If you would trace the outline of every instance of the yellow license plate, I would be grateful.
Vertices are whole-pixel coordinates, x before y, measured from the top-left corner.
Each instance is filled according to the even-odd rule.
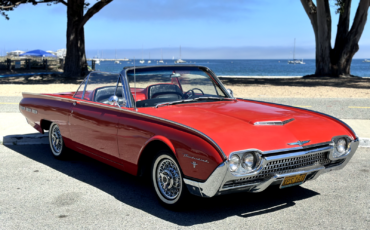
[[[285,177],[284,180],[281,185],[280,188],[291,187],[289,186],[294,186],[302,184],[305,180],[307,174],[300,174],[298,175]]]

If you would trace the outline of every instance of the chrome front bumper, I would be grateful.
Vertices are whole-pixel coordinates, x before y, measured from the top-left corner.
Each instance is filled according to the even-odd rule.
[[[199,182],[185,178],[184,181],[188,188],[189,192],[195,195],[205,197],[214,197],[212,196],[233,192],[240,192],[242,191],[255,193],[264,191],[267,188],[272,185],[277,185],[281,183],[285,177],[302,174],[307,174],[305,181],[317,179],[321,174],[336,170],[342,169],[347,164],[354,154],[358,147],[359,143],[359,139],[357,138],[351,142],[349,153],[343,157],[336,159],[332,158],[333,148],[334,147],[330,146],[312,151],[313,150],[308,151],[304,150],[296,152],[292,154],[283,154],[276,156],[268,157],[270,156],[264,156],[267,162],[274,160],[285,159],[292,157],[299,157],[314,154],[320,151],[328,151],[329,153],[328,158],[333,162],[337,161],[337,164],[333,163],[326,166],[320,165],[316,165],[298,168],[283,172],[278,172],[274,174],[269,178],[261,180],[250,180],[243,183],[239,183],[234,186],[225,187],[225,184],[231,181],[238,180],[242,180],[246,178],[250,178],[250,175],[242,176],[233,176],[229,170],[228,160],[219,165],[211,175],[205,182]]]

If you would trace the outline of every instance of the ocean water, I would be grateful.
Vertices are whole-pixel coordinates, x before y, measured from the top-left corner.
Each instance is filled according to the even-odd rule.
[[[212,70],[219,76],[301,76],[313,74],[315,71],[315,60],[313,59],[303,60],[307,64],[301,65],[296,65],[288,64],[288,60],[281,59],[281,60],[229,60],[217,60],[219,59],[208,60],[186,59],[187,63],[185,64],[191,64],[204,66],[208,67]],[[126,66],[134,66],[133,61],[127,62],[127,61],[116,64],[112,61],[101,61],[100,65],[96,65],[96,70],[107,72],[119,72]],[[370,64],[359,59],[355,59],[352,63],[351,70],[351,74],[362,77],[370,77]],[[164,64],[160,63],[156,64],[158,60],[152,59],[149,65],[145,59],[145,63],[140,65],[139,60],[134,61],[136,66],[146,66],[169,65],[173,65],[175,60],[164,60]],[[87,63],[91,66],[91,60]]]

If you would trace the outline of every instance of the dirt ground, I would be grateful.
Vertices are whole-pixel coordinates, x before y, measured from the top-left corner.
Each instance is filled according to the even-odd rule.
[[[370,98],[370,78],[322,78],[307,77],[303,78],[298,78],[274,79],[264,78],[228,79],[221,79],[226,88],[231,88],[234,92],[234,96],[239,97],[267,97],[296,98]]]
[[[232,89],[236,97],[254,98],[259,97],[304,98],[370,98],[370,78],[316,78],[312,77],[296,78],[257,78],[231,79],[219,77],[227,89],[228,88]],[[0,96],[22,96],[21,92],[45,93],[76,91],[83,78],[75,79],[62,78],[61,74],[49,74],[47,75],[38,76],[12,77],[0,78]],[[0,75],[5,73],[0,73]]]

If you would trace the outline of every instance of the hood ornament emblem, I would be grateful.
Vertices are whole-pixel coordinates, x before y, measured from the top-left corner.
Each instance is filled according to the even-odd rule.
[[[305,144],[310,142],[310,140],[305,140],[307,141],[300,141],[292,143],[288,143],[288,145],[297,145],[301,146]]]

